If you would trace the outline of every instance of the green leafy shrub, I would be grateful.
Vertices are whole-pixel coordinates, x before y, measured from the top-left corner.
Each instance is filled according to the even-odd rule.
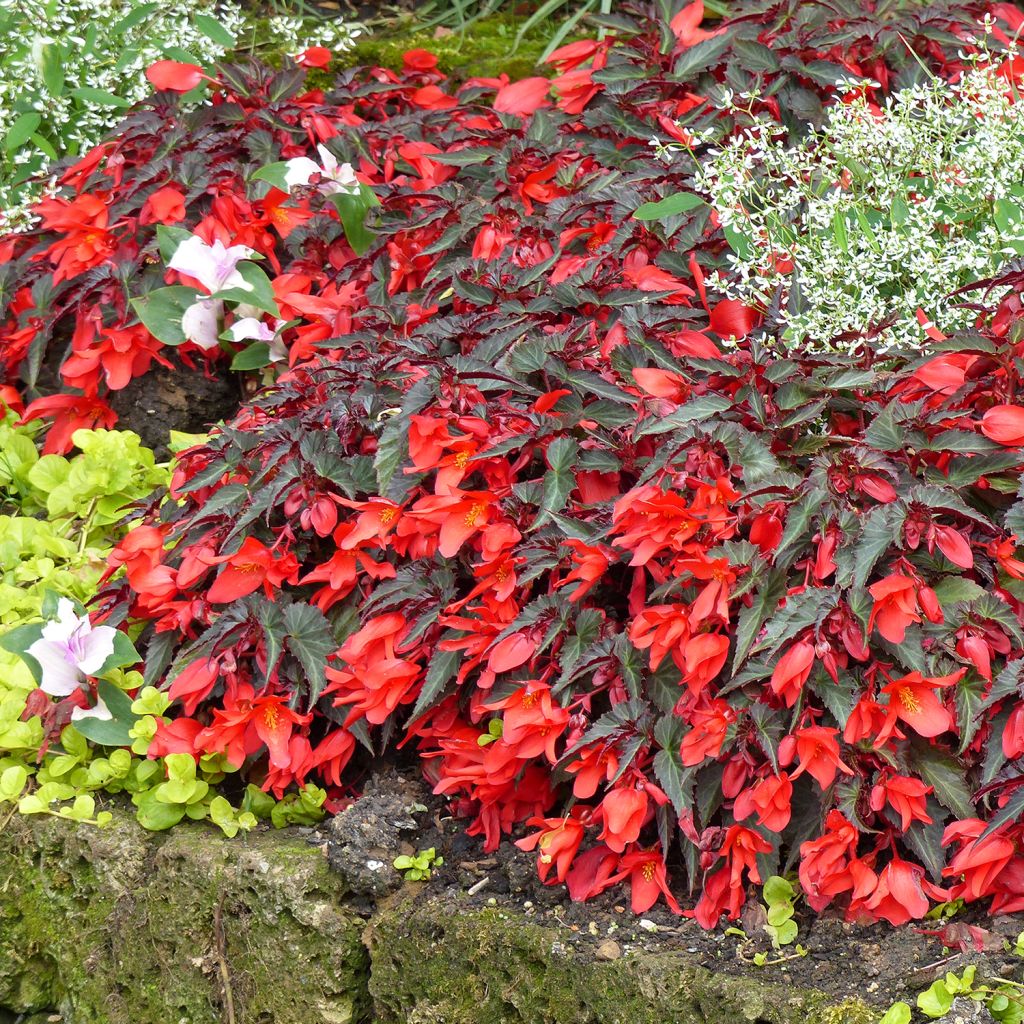
[[[152,451],[143,447],[138,436],[128,431],[79,430],[72,435],[79,453],[69,458],[57,455],[39,456],[33,439],[39,425],[15,426],[13,414],[0,421],[0,631],[40,618],[46,593],[51,592],[84,603],[94,594],[109,552],[123,530],[120,525],[125,507],[168,483],[167,467],[156,465]]]
[[[344,22],[286,16],[256,17],[235,3],[212,0],[179,0],[169,3],[141,3],[137,0],[6,0],[0,6],[0,36],[5,42],[0,54],[0,229],[28,222],[30,204],[47,188],[45,177],[50,162],[84,152],[119,122],[125,110],[152,92],[143,69],[162,58],[206,65],[238,50],[256,50],[266,57],[284,51],[295,53],[314,43],[342,50],[349,46],[356,30]]]

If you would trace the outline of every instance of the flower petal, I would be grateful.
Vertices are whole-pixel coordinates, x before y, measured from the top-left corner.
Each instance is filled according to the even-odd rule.
[[[38,662],[42,670],[42,678],[39,683],[40,689],[51,696],[66,697],[80,687],[81,677],[75,666],[69,659],[67,648],[44,639],[39,639],[28,648],[28,654]]]
[[[82,654],[78,661],[78,669],[86,675],[94,675],[98,672],[113,653],[117,630],[111,627],[102,625],[91,628],[82,638]]]

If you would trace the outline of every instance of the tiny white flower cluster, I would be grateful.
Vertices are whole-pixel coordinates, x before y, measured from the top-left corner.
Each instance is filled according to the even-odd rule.
[[[348,25],[337,20],[289,15],[273,15],[268,20],[267,24],[270,40],[283,45],[293,46],[297,52],[310,46],[321,46],[340,51],[348,48],[360,33],[361,27],[354,25]]]
[[[952,292],[995,273],[1006,260],[1024,255],[1024,102],[992,63],[973,67],[956,86],[936,79],[892,94],[880,109],[868,101],[861,83],[848,83],[844,100],[831,108],[824,126],[796,145],[786,145],[778,125],[756,122],[709,154],[696,183],[709,194],[733,251],[715,283],[728,295],[766,309],[776,306],[786,339],[813,351],[836,351],[839,336],[877,331],[871,343],[877,351],[918,346],[925,340],[917,310],[945,333],[969,325],[975,316]]]
[[[27,208],[53,186],[47,180],[47,167],[54,158],[83,153],[112,129],[123,116],[125,106],[143,98],[153,90],[143,74],[149,65],[161,59],[192,59],[202,65],[225,58],[230,36],[240,52],[256,45],[297,53],[314,44],[341,51],[349,47],[360,29],[338,20],[275,16],[258,21],[234,0],[171,0],[160,4],[123,0],[0,0],[0,143],[0,230],[23,228],[32,221]],[[27,113],[40,115],[31,135],[8,135]]]

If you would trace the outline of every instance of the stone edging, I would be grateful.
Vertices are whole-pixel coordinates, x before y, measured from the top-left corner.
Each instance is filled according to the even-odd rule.
[[[611,962],[587,959],[558,939],[558,933],[500,908],[458,911],[409,887],[375,907],[347,896],[343,880],[329,868],[322,851],[297,830],[260,833],[228,841],[204,826],[182,826],[160,836],[143,832],[128,816],[103,831],[51,819],[10,819],[0,833],[0,1024],[19,1019],[38,1024],[58,1014],[65,1024],[559,1024],[872,1024],[879,1014],[856,1000],[835,1004],[824,993],[696,968],[682,952],[634,953]]]

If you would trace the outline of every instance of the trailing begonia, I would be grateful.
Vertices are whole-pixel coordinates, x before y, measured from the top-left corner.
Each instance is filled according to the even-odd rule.
[[[225,757],[248,781],[279,796],[315,782],[339,808],[367,759],[383,752],[419,757],[425,776],[491,849],[509,834],[537,855],[540,877],[583,900],[627,881],[637,913],[662,900],[708,926],[739,915],[749,886],[794,869],[813,909],[839,904],[851,919],[917,920],[938,900],[985,900],[995,912],[1022,909],[1024,562],[1018,555],[1024,409],[1018,404],[1022,275],[1009,267],[984,285],[967,327],[950,336],[924,323],[912,351],[874,351],[867,322],[849,353],[778,347],[780,323],[712,286],[729,261],[720,222],[695,189],[703,150],[767,116],[795,137],[835,101],[849,76],[876,81],[877,99],[932,72],[949,81],[966,71],[980,7],[893,8],[886,24],[864,6],[837,20],[832,5],[764,3],[718,30],[700,29],[701,7],[665,11],[655,27],[627,13],[611,19],[617,35],[556,50],[553,82],[477,80],[452,88],[418,55],[403,70],[344,75],[329,93],[302,92],[301,72],[218,67],[211,107],[189,114],[164,95],[129,118],[123,133],[69,169],[44,227],[6,245],[4,352],[30,386],[62,334],[81,358],[136,331],[141,375],[149,357],[196,361],[220,371],[252,342],[231,329],[247,319],[272,332],[288,359],[258,369],[265,386],[207,440],[179,454],[169,493],[116,548],[95,620],[135,634],[147,683],[163,686],[170,703],[147,747],[181,771],[187,758]],[[160,289],[219,302],[216,346],[154,344],[133,312]],[[245,246],[261,259],[274,304],[207,285],[152,226],[162,216],[193,255]],[[111,373],[73,391],[63,362],[66,393],[36,399],[29,416],[49,416],[59,398],[84,419],[106,416]],[[757,97],[748,113],[722,103],[725,90]],[[687,144],[667,164],[651,135]],[[181,328],[186,305],[167,305],[160,322]],[[303,177],[274,184],[283,165]]]

